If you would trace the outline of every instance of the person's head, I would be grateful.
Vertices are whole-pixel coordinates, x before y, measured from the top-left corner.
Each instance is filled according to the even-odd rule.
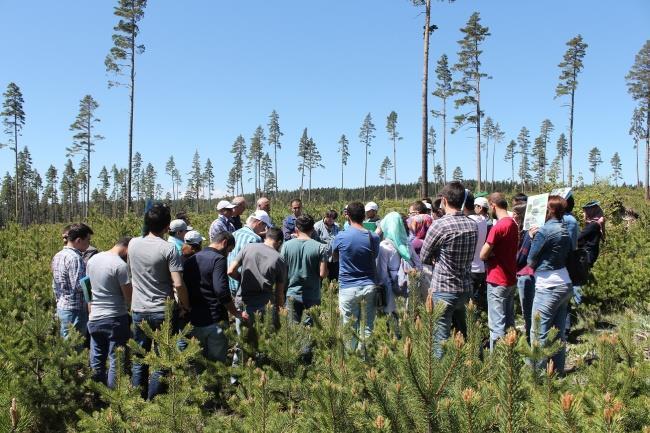
[[[365,208],[365,212],[366,218],[371,219],[376,218],[377,214],[379,208],[377,204],[373,201],[366,203],[364,210]]]
[[[526,194],[519,192],[521,193],[517,193],[513,198],[512,201],[513,206],[519,204],[523,204],[527,203],[528,196]]]
[[[452,181],[445,185],[440,193],[442,199],[441,202],[441,208],[444,208],[446,213],[450,211],[455,212],[462,210],[464,201],[465,201],[466,191],[462,183],[458,181]]]
[[[566,197],[566,201],[567,205],[565,211],[567,213],[572,213],[573,210],[575,205],[575,201],[572,193],[568,193],[570,194]]]
[[[425,197],[421,199],[421,202],[426,203],[433,204],[432,199],[429,197]]]
[[[507,211],[508,205],[507,199],[506,199],[504,194],[500,192],[495,192],[489,195],[488,202],[490,213],[493,218],[497,218],[499,214]]]
[[[293,199],[290,204],[290,210],[293,215],[293,216],[297,217],[301,215],[302,213],[302,201],[299,199]]]
[[[257,200],[257,208],[258,210],[262,210],[268,213],[272,212],[271,211],[271,203],[269,199],[265,197],[263,197]]]
[[[482,215],[487,216],[487,215],[489,208],[489,204],[488,200],[484,197],[478,197],[474,199],[474,212],[478,215]]]
[[[235,238],[231,233],[226,231],[222,231],[217,234],[214,238],[210,244],[210,247],[215,249],[224,255],[228,254],[234,249],[235,245]]]
[[[175,219],[180,219],[184,221],[188,225],[190,225],[190,220],[188,215],[186,211],[181,211],[177,213],[176,214]]]
[[[473,193],[470,191],[468,191],[464,203],[464,213],[469,216],[469,215],[473,215],[475,214],[474,207],[474,201],[475,201]]]
[[[582,207],[584,215],[585,220],[588,221],[596,220],[604,217],[604,213],[598,201],[593,201],[588,203]]]
[[[119,255],[122,260],[126,261],[128,254],[128,245],[132,238],[130,237],[124,237],[120,239],[119,239],[112,249],[113,252]]]
[[[70,225],[67,234],[67,246],[72,247],[82,252],[86,251],[90,245],[91,237],[94,234],[91,228],[87,225],[83,223],[76,223]]]
[[[558,195],[551,195],[548,199],[546,220],[553,219],[562,220],[565,214],[566,204],[566,200]]]
[[[272,247],[277,251],[279,251],[281,247],[284,240],[284,236],[280,228],[274,227],[270,227],[267,231],[264,243]]]
[[[171,220],[171,216],[169,207],[162,203],[156,203],[145,213],[144,222],[149,232],[155,235],[160,236],[164,234],[169,228]]]
[[[314,227],[314,218],[307,214],[304,214],[296,219],[296,223],[295,227],[298,232],[310,236],[313,231]]]
[[[409,207],[409,216],[414,216],[420,214],[427,214],[428,212],[427,208],[424,202],[422,201],[414,201]]]
[[[443,216],[445,214],[444,213],[441,207],[442,205],[442,197],[438,197],[432,204],[431,215],[433,219],[437,219]]]
[[[232,202],[235,206],[233,209],[233,216],[237,216],[241,215],[244,211],[246,207],[246,202],[244,198],[245,197],[238,196],[240,197],[235,197],[232,201]]]
[[[329,209],[325,214],[323,218],[324,223],[329,227],[333,225],[338,217],[338,213],[333,209]]]
[[[68,238],[67,237],[68,231],[69,231],[72,224],[69,224],[65,226],[64,227],[62,230],[62,237],[64,247],[66,245],[67,245]]]
[[[358,224],[362,224],[365,217],[365,212],[364,205],[360,202],[350,202],[347,207],[347,216],[350,221]]]
[[[196,230],[191,230],[186,232],[184,236],[184,243],[198,248],[199,252],[201,250],[202,244],[206,239]]]
[[[517,204],[519,205],[515,205],[512,209],[514,219],[517,224],[522,229],[525,216],[526,208],[526,204]]]
[[[238,205],[236,205],[226,200],[222,200],[217,204],[216,208],[219,213],[224,216],[228,218],[232,217],[234,208]]]
[[[174,219],[169,224],[169,235],[175,237],[183,242],[185,234],[189,231],[193,229],[188,226],[184,220],[178,219]]]
[[[257,210],[252,214],[248,217],[246,224],[251,229],[257,234],[261,236],[268,230],[272,225],[269,215],[265,211],[261,210]]]

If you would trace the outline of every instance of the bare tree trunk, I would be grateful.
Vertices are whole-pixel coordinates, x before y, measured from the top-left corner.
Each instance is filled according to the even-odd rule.
[[[646,126],[646,150],[645,173],[645,199],[650,201],[650,105],[646,111],[647,115]]]
[[[641,144],[637,142],[636,147],[636,180],[637,178],[636,186],[637,188],[640,184],[639,163],[639,144]]]
[[[91,168],[91,132],[90,115],[87,120],[88,143],[87,144],[87,181],[86,202],[86,206],[85,219],[87,220],[89,215],[90,197],[90,186],[91,174],[90,176]]]
[[[495,169],[495,158],[496,144],[497,143],[493,144],[492,157],[492,172],[491,181],[492,191],[496,190],[495,189],[494,173]],[[487,165],[487,161],[486,159],[486,163]]]
[[[393,166],[394,172],[394,194],[396,202],[398,200],[397,185],[397,175],[396,168],[397,164],[396,159],[396,141],[397,140],[393,139],[393,149],[394,157],[393,162],[394,168]]]
[[[427,141],[428,127],[428,69],[429,47],[430,23],[430,14],[431,0],[426,0],[425,9],[424,41],[423,54],[423,68],[422,91],[422,120],[421,153],[422,172],[421,173],[421,193],[423,197],[428,196],[428,145]],[[364,201],[365,199],[365,187],[364,189]]]
[[[573,184],[573,169],[572,165],[573,149],[573,140],[574,118],[574,112],[575,90],[575,85],[571,91],[570,114],[569,136],[568,157],[568,185],[571,187]],[[575,84],[576,73],[574,69],[573,79]]]
[[[125,214],[128,214],[130,210],[132,201],[131,199],[132,181],[132,163],[133,141],[134,108],[135,76],[135,57],[136,53],[135,40],[135,34],[132,30],[131,35],[131,47],[130,88],[130,103],[129,126],[128,158],[127,192],[126,190],[127,195],[125,203]],[[132,20],[132,29],[135,29],[136,23]]]
[[[480,77],[477,80],[477,93],[476,116],[476,122],[477,142],[476,146],[477,154],[477,191],[481,191],[482,187],[481,180],[481,131],[480,118],[481,120],[480,112],[481,114],[480,105]],[[477,74],[478,76],[478,69]]]
[[[368,146],[368,142],[366,137],[365,151],[365,155],[364,174],[364,181],[363,198],[364,203],[366,200],[366,196],[367,178],[367,174]]]
[[[446,109],[446,96],[443,100],[443,110],[442,114],[443,124],[443,179],[446,184],[447,180],[447,168],[446,147],[446,139],[447,135],[446,133],[447,127],[446,116],[447,118]]]

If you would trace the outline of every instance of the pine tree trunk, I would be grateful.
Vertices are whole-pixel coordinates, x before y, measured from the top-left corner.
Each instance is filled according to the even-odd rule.
[[[575,85],[571,91],[570,114],[569,136],[568,157],[568,184],[570,188],[573,184],[573,169],[572,165],[573,149],[573,139],[574,117],[574,111],[575,89]],[[576,74],[574,69],[573,79],[575,83]]]
[[[394,137],[393,139],[393,149],[394,157],[393,161],[394,165],[393,169],[394,173],[394,192],[396,202],[398,200],[397,185],[397,179],[396,168],[397,164],[396,159],[396,141]]]
[[[481,127],[480,123],[481,119],[480,100],[480,80],[478,66],[476,70],[477,78],[477,87],[476,96],[477,100],[476,107],[476,124],[477,142],[476,146],[477,152],[477,191],[481,191],[482,187],[481,180]],[[478,50],[478,46],[476,46],[476,50]],[[478,64],[478,59],[476,59],[476,60]]]
[[[274,166],[275,184],[275,188],[276,198],[277,200],[278,190],[278,185],[277,166],[277,144],[275,144],[274,147]]]
[[[341,191],[344,187],[344,165],[342,162],[341,169]]]
[[[639,144],[637,141],[636,150],[636,180],[637,178],[636,186],[637,188],[640,184],[639,165]]]
[[[15,185],[15,222],[18,223],[19,221],[19,208],[18,204],[19,186],[18,177],[19,179],[18,162],[18,150],[17,133],[17,129],[15,129],[15,142],[14,140],[15,148],[14,150],[15,154],[15,177],[14,181]]]
[[[368,138],[366,135],[365,154],[364,175],[364,181],[363,198],[364,203],[366,200],[366,195],[367,179],[367,175],[368,145]]]
[[[310,166],[309,171],[309,182],[308,189],[308,201],[311,202],[311,196],[312,178],[312,169]]]
[[[493,192],[495,189],[494,173],[495,169],[495,156],[496,148],[496,144],[497,143],[493,144],[492,159],[492,169],[491,184],[491,188]],[[486,163],[487,165],[487,161],[486,159]]]
[[[489,163],[488,165],[489,157],[489,138],[490,137],[486,138],[486,146],[485,165],[485,185],[489,184],[488,183],[488,171]]]
[[[646,110],[647,115],[646,126],[646,150],[645,173],[645,196],[646,200],[650,200],[650,103]]]
[[[91,174],[90,176],[91,168],[91,160],[90,162],[91,154],[91,130],[90,117],[89,115],[87,122],[88,141],[87,146],[87,177],[86,206],[85,219],[87,220],[89,215],[90,197],[90,188]]]
[[[447,168],[446,147],[446,124],[447,126],[446,117],[447,117],[446,110],[446,96],[443,100],[443,110],[442,114],[443,124],[443,180],[445,184],[447,181]]]
[[[426,0],[425,7],[424,41],[423,54],[423,68],[422,91],[422,122],[421,161],[422,165],[421,184],[421,191],[422,197],[428,196],[428,142],[428,81],[428,66],[429,52],[430,20],[430,14],[431,0]]]
[[[128,161],[128,174],[125,207],[125,214],[128,214],[131,208],[132,201],[131,197],[132,185],[132,162],[133,140],[134,108],[135,76],[135,52],[136,48],[135,43],[135,34],[132,30],[130,37],[131,64],[130,65],[130,103],[129,124]],[[131,20],[132,29],[135,29],[136,24],[134,20]],[[135,16],[135,5],[132,5],[133,16]]]

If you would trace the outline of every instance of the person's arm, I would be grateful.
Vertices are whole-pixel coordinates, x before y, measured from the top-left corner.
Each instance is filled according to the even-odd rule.
[[[129,281],[129,283],[121,285],[120,287],[126,303],[128,307],[129,306],[130,306],[132,299],[132,285]]]
[[[241,276],[239,272],[240,262],[236,259],[234,259],[231,263],[228,268],[228,276],[233,279],[237,281],[241,281]]]
[[[529,252],[527,262],[530,267],[534,269],[537,267],[541,253],[543,249],[545,242],[545,232],[542,227],[542,229],[537,230],[533,239]]]
[[[480,254],[480,259],[483,261],[488,261],[488,260],[492,254],[493,250],[493,245],[489,243],[486,242],[481,249]]]
[[[583,245],[585,241],[586,241],[592,236],[594,231],[598,230],[599,231],[600,229],[597,223],[588,223],[584,228],[579,234],[577,239],[578,241],[578,245]]]
[[[320,260],[319,275],[321,279],[323,279],[327,277],[329,272],[328,271],[328,252],[326,244],[322,244],[319,249],[320,255]]]
[[[290,227],[291,224],[289,223],[290,219],[290,217],[286,217],[283,221],[282,226],[282,230],[285,242],[292,239],[292,235],[295,231],[295,227]]]
[[[178,271],[172,271],[171,275],[173,287],[177,295],[180,307],[184,312],[189,312],[191,309],[188,292],[183,280],[182,276],[182,272]]]
[[[336,235],[330,244],[330,256],[333,262],[338,262],[339,260],[339,253],[338,249],[340,244],[340,240],[339,235]]]
[[[442,238],[441,234],[435,225],[432,225],[428,231],[425,237],[422,248],[420,252],[420,257],[422,264],[426,264],[429,265],[433,264],[433,259],[435,254],[439,249]]]
[[[379,250],[376,256],[377,283],[382,285],[386,288],[392,288],[391,278],[392,278],[389,267],[389,263],[392,253],[391,249],[380,244]]]
[[[129,277],[128,267],[126,263],[122,263],[117,269],[117,275],[116,273],[121,290],[123,296],[127,305],[130,306],[132,298],[132,288],[131,281]]]

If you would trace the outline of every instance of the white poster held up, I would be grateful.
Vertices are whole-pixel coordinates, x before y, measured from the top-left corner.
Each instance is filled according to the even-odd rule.
[[[526,211],[524,219],[523,228],[524,230],[528,230],[533,227],[542,227],[545,223],[549,193],[537,195],[528,197]]]

